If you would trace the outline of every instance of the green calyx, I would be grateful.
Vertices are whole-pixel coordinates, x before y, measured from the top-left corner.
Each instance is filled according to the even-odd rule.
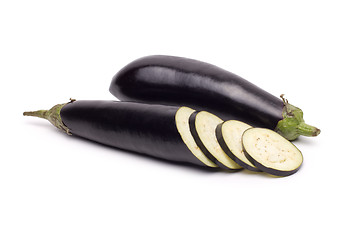
[[[301,135],[306,136],[316,136],[320,134],[320,129],[310,125],[306,124],[303,118],[303,111],[299,108],[289,104],[287,99],[285,99],[283,94],[279,97],[281,97],[284,103],[283,114],[282,112],[283,119],[279,121],[276,127],[275,131],[284,137],[289,140],[294,140]]]
[[[52,107],[51,109],[47,110],[43,110],[24,112],[23,115],[26,116],[32,116],[46,119],[52,124],[56,127],[69,135],[71,135],[70,129],[62,122],[60,112],[63,107],[69,103],[64,103],[66,104],[58,104]],[[70,102],[74,102],[76,100],[70,98]]]

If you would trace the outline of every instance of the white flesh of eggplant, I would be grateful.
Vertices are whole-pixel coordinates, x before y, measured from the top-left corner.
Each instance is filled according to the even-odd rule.
[[[220,162],[227,167],[231,169],[240,169],[243,168],[230,158],[223,150],[217,140],[216,135],[216,126],[224,121],[215,115],[205,111],[200,111],[202,112],[197,113],[195,121],[195,128],[198,135],[201,141],[209,152]]]
[[[244,132],[242,139],[244,149],[251,158],[250,159],[254,164],[256,166],[260,169],[271,174],[281,176],[286,176],[295,173],[300,167],[303,161],[303,156],[299,149],[295,147],[292,143],[277,133],[271,130],[263,128],[250,128]]]
[[[187,107],[182,107],[176,112],[175,119],[177,129],[182,139],[188,148],[193,154],[193,155],[206,165],[210,167],[218,167],[217,165],[207,158],[197,145],[191,133],[189,125],[189,121],[190,115],[196,111],[192,109]]]
[[[247,165],[252,166],[250,167],[256,168],[246,157],[243,150],[242,141],[242,136],[245,130],[246,130],[253,127],[243,122],[235,120],[230,120],[225,122],[224,122],[221,129],[223,139],[229,150],[240,160]]]

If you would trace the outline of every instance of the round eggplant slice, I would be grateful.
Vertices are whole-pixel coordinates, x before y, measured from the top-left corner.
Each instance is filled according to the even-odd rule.
[[[279,134],[271,130],[263,128],[250,128],[244,132],[242,139],[243,147],[245,155],[257,168],[263,171],[276,176],[288,176],[297,172],[303,162],[303,158],[302,154],[298,148]]]
[[[245,130],[253,127],[243,122],[235,120],[229,120],[218,125],[216,129],[216,136],[219,143],[221,147],[228,156],[238,164],[246,169],[259,172],[260,170],[253,165],[246,157],[243,150],[242,141],[242,136]]]
[[[209,167],[218,167],[215,163],[206,157],[206,156],[200,149],[196,143],[190,131],[189,123],[189,119],[191,115],[196,110],[186,107],[180,107],[176,113],[175,118],[177,129],[183,141],[196,158],[197,158],[202,162]]]
[[[199,112],[193,112],[189,120],[190,129],[193,136],[197,144],[207,157],[214,161],[220,167],[227,169],[237,170],[243,168],[235,162],[224,152],[216,138],[216,126],[224,121],[215,115],[205,111]]]

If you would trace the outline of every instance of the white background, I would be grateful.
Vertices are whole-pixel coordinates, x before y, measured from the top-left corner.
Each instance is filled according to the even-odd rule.
[[[358,1],[183,1],[38,1],[12,1],[0,2],[1,151],[0,158],[0,239],[266,239],[359,239],[360,206],[359,141],[360,18]],[[137,58],[153,54],[177,55],[206,61],[236,73],[277,96],[284,92],[291,103],[303,109],[306,121],[321,128],[322,134],[315,138],[301,138],[295,143],[304,154],[304,164],[297,174],[282,179],[245,171],[239,173],[209,172],[190,167],[169,164],[109,148],[63,134],[44,120],[23,117],[22,112],[26,110],[46,109],[58,103],[67,102],[70,97],[78,99],[115,99],[108,91],[111,78],[124,65]]]

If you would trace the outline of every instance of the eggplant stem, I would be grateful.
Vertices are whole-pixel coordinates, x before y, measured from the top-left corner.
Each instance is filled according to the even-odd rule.
[[[47,110],[40,110],[36,111],[31,111],[25,112],[24,111],[23,116],[32,116],[46,119]]]
[[[63,104],[58,104],[52,107],[51,109],[47,110],[29,111],[23,112],[23,116],[31,116],[46,119],[56,127],[62,131],[69,135],[72,135],[70,129],[62,122],[60,112],[62,108],[63,107],[67,104],[76,101],[75,99],[70,98],[70,102]]]
[[[276,127],[275,131],[276,131],[287,139],[290,140],[294,140],[301,135],[306,136],[315,136],[319,135],[321,131],[317,128],[313,126],[306,124],[303,118],[303,113],[301,109],[297,107],[290,104],[286,98],[284,98],[284,94],[281,94],[280,97],[283,101],[284,105],[283,112],[283,119],[279,121]]]
[[[301,122],[298,126],[297,128],[299,132],[300,135],[307,136],[315,136],[319,135],[321,131],[317,128],[313,126],[309,125],[304,122]]]

